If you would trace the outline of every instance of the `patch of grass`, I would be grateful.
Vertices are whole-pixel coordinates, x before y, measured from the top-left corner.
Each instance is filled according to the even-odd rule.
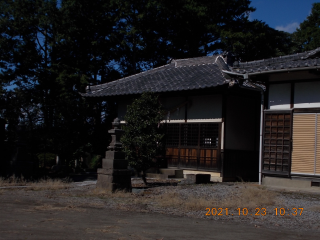
[[[64,206],[66,207],[54,206],[49,204],[45,204],[43,205],[37,206],[33,208],[33,210],[48,211],[83,211],[81,212],[85,211],[85,209],[79,208],[76,206],[72,205]]]
[[[148,208],[148,205],[156,205],[162,208],[172,208],[181,209],[189,211],[198,211],[203,210],[209,207],[226,208],[250,208],[265,207],[276,204],[278,193],[270,191],[263,187],[255,186],[241,185],[223,196],[209,197],[205,195],[185,194],[179,193],[180,187],[171,187],[164,193],[155,191],[150,189],[138,194],[129,192],[119,191],[112,193],[103,189],[96,188],[82,195],[84,197],[98,197],[114,203],[118,204],[118,207],[123,207],[133,209],[133,208],[140,209]],[[187,188],[184,185],[183,188]]]
[[[14,176],[6,179],[2,178],[0,178],[0,187],[13,186],[24,186],[28,183],[27,182],[24,178],[17,178]]]
[[[43,179],[36,181],[28,181],[23,178],[20,178],[13,177],[6,179],[0,178],[0,187],[20,186],[28,186],[27,190],[52,190],[65,189],[69,187],[69,183],[60,179]]]
[[[277,195],[275,192],[264,189],[266,188],[254,187],[245,187],[247,188],[242,188],[240,189],[240,193],[237,195],[232,195],[224,200],[222,203],[222,207],[245,208],[243,207],[249,208],[264,207],[272,205],[274,205],[276,200]]]
[[[163,194],[156,197],[155,199],[156,203],[163,207],[171,207],[183,209],[188,210],[202,210],[208,207],[208,206],[212,206],[216,205],[217,201],[215,199],[211,199],[199,198],[195,196],[188,196],[187,198],[183,198],[182,195],[175,192],[168,192]]]
[[[308,211],[312,211],[320,213],[320,206],[316,205],[314,206],[312,206],[306,209],[310,210]]]
[[[119,190],[114,192],[113,193],[105,189],[97,188],[94,189],[86,194],[88,196],[94,196],[102,198],[128,198],[132,197],[133,194],[130,192],[123,191]]]
[[[104,189],[96,188],[83,195],[80,196],[85,197],[93,197],[93,198],[97,197],[107,201],[107,202],[111,202],[116,203],[118,207],[125,207],[125,209],[127,209],[126,205],[130,205],[141,206],[141,204],[148,204],[152,201],[149,196],[145,196],[142,192],[141,194],[137,194],[120,190],[112,193],[112,192],[106,190]]]
[[[320,195],[317,193],[304,192],[296,191],[283,191],[275,190],[280,194],[284,196],[289,197],[295,199],[301,199],[312,200],[319,201],[320,199]]]
[[[249,188],[243,188],[239,189],[239,192],[235,192],[226,196],[225,198],[221,200],[212,198],[199,197],[192,195],[186,197],[179,194],[175,192],[168,192],[158,196],[155,199],[156,203],[163,207],[171,207],[188,210],[202,210],[209,207],[215,206],[223,208],[249,208],[264,207],[269,206],[274,204],[276,199],[276,193],[260,188],[251,187]]]
[[[27,189],[30,190],[54,190],[65,189],[69,188],[70,183],[61,180],[59,179],[50,179],[44,180],[44,179],[37,182],[31,182],[30,184],[30,188]]]

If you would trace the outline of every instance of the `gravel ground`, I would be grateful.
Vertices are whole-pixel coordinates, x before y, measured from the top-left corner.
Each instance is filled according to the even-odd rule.
[[[195,211],[189,210],[184,210],[173,208],[160,208],[149,205],[147,209],[149,211],[162,212],[166,214],[170,214],[223,221],[227,221],[244,222],[252,224],[258,227],[282,227],[290,229],[313,230],[320,231],[320,193],[309,193],[297,191],[273,190],[250,183],[216,183],[218,184],[196,185],[184,185],[180,184],[176,187],[160,187],[149,190],[152,194],[162,194],[166,192],[172,192],[179,193],[182,197],[186,198],[191,195],[206,199],[215,199],[214,206],[205,206],[206,209]],[[234,201],[229,199],[242,199],[246,193],[253,195],[244,201]],[[264,202],[260,200],[254,201],[258,198],[254,194],[262,194],[268,201]],[[215,208],[217,212],[214,210],[213,214],[217,213],[214,217],[208,208]],[[228,215],[226,215],[226,208],[228,208]],[[217,216],[220,211],[221,216]],[[205,215],[210,213],[210,217]],[[250,190],[245,193],[244,190]]]
[[[142,190],[143,184],[139,179],[132,179],[132,186],[141,188],[133,193],[105,194],[96,191],[94,182],[80,183],[71,183],[69,188],[57,190],[40,190],[36,191],[25,188],[0,189],[0,199],[5,198],[14,201],[30,201],[30,208],[37,208],[54,206],[58,205],[67,209],[80,210],[86,208],[111,208],[126,211],[148,212],[150,213],[155,212],[169,215],[184,216],[227,222],[247,223],[252,224],[256,227],[273,228],[299,229],[304,231],[309,230],[320,232],[320,193],[307,193],[272,190],[250,183],[217,183],[202,185],[192,185],[174,180],[169,181],[148,179],[152,187]],[[188,201],[193,201],[194,205],[187,207]],[[211,210],[214,208],[218,211],[213,210],[214,217]],[[299,208],[303,208],[302,214]],[[221,216],[217,216],[220,211]]]

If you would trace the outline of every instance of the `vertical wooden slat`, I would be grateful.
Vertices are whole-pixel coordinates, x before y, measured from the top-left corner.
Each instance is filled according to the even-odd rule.
[[[315,136],[316,126],[316,114],[294,114],[293,119],[293,141],[292,158],[291,173],[299,173],[314,174],[315,156],[315,140],[316,134]]]
[[[320,114],[317,114],[317,129],[316,133],[317,138],[316,147],[316,161],[315,172],[316,174],[320,174]]]

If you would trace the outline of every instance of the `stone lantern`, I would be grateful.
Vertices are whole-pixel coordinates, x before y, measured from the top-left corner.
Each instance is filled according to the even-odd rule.
[[[102,161],[102,167],[97,170],[98,175],[97,184],[97,188],[101,188],[106,189],[113,192],[117,190],[123,190],[131,192],[132,188],[131,187],[131,171],[127,169],[129,161],[125,160],[125,155],[122,149],[122,143],[120,142],[120,138],[124,131],[120,129],[120,121],[117,117],[112,124],[114,128],[108,131],[112,135],[112,140],[106,152],[105,157]]]

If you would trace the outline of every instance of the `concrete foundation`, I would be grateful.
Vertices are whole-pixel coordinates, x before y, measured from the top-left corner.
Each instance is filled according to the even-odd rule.
[[[183,170],[179,169],[171,168],[162,168],[161,170],[160,168],[160,173],[166,175],[168,175],[169,178],[173,178],[173,177],[177,178],[181,178],[185,177],[183,175]]]
[[[201,171],[187,170],[183,170],[184,179],[185,177],[186,179],[186,175],[189,174],[210,174],[211,178],[210,176],[210,181],[215,182],[222,182],[222,176],[221,178],[220,173],[213,172]]]
[[[146,173],[146,177],[150,178],[161,179],[166,179],[170,178],[171,175],[164,174],[150,173]]]
[[[101,169],[103,168],[99,169],[98,170],[97,188],[101,188],[114,192],[118,190],[130,191],[131,193],[131,172],[128,170],[123,170],[105,169]]]
[[[192,170],[187,170],[175,168],[164,168],[159,170],[161,174],[153,175],[154,178],[159,178],[163,179],[168,178],[187,178],[187,175],[190,174],[196,175],[199,174],[203,174],[210,175],[210,181],[215,182],[222,182],[222,178],[220,175],[222,174],[215,172],[202,171]],[[150,174],[149,177],[152,177]],[[158,175],[162,175],[163,176],[158,176]]]
[[[270,177],[266,177],[262,178],[262,185],[264,185],[270,187],[292,188],[301,188],[299,189],[311,188],[311,180],[309,179],[292,179],[288,178]]]
[[[210,174],[186,174],[186,178],[188,182],[198,184],[203,184],[210,183],[210,176],[211,178]]]

